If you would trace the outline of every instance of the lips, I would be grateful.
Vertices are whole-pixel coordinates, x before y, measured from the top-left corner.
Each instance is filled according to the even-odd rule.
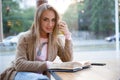
[[[52,28],[45,28],[49,31],[52,31]]]

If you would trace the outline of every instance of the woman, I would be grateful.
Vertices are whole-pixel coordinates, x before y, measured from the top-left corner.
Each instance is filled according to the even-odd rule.
[[[0,75],[1,79],[0,80],[37,80],[41,79],[48,80],[49,75],[47,71],[47,69],[53,64],[52,60],[53,62],[58,55],[63,62],[70,61],[72,60],[72,48],[71,37],[71,33],[70,33],[66,23],[62,21],[60,21],[59,16],[57,12],[53,7],[46,3],[44,3],[37,8],[36,13],[34,18],[34,22],[31,28],[20,37],[19,42],[17,48],[17,52],[15,61],[13,63],[12,67],[9,68],[4,72]],[[58,32],[62,32],[65,36],[65,43],[64,45],[61,39],[58,35]],[[46,75],[48,76],[45,76]]]

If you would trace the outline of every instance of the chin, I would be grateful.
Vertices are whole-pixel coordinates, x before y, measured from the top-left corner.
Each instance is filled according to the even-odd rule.
[[[49,31],[46,33],[52,33],[54,31]]]
[[[46,33],[51,34],[53,32],[48,32]]]

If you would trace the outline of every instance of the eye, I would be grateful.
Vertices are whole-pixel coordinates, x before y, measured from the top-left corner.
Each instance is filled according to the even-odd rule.
[[[47,18],[43,18],[43,21],[47,21],[48,23],[49,19]]]
[[[55,22],[57,20],[53,19],[52,18],[52,22]]]

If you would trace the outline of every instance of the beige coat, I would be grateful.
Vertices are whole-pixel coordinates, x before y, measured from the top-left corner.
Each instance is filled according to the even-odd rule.
[[[17,71],[24,71],[37,72],[35,73],[39,72],[43,72],[42,73],[47,71],[46,62],[47,61],[35,61],[36,53],[35,54],[35,49],[34,45],[31,49],[29,47],[32,42],[32,40],[34,40],[30,35],[32,34],[30,33],[32,32],[29,31],[25,32],[25,34],[21,36],[17,47],[16,54],[17,52],[16,56],[15,61],[11,63],[13,64],[8,68],[1,74],[0,75],[0,80],[14,80],[15,75]],[[65,40],[65,46],[63,47],[61,47],[57,45],[56,46],[54,50],[54,52],[50,51],[52,49],[49,49],[50,47],[48,44],[49,48],[48,46],[48,55],[47,59],[48,61],[52,61],[57,57],[55,56],[59,56],[60,58],[63,62],[67,61],[71,61],[73,56],[72,57],[73,50],[72,52],[72,47],[71,40]]]

